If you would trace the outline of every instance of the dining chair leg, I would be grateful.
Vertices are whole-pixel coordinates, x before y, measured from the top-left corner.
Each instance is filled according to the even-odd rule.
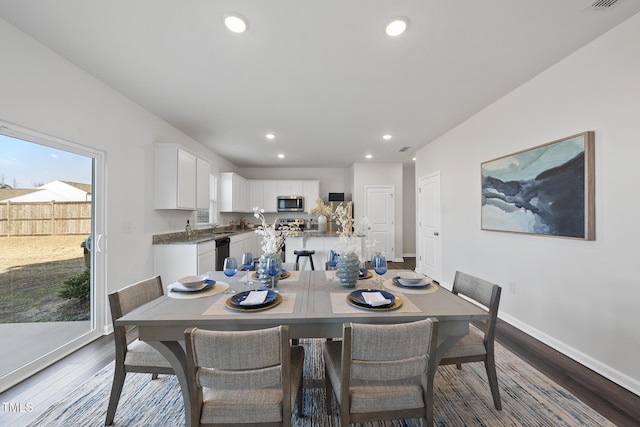
[[[325,367],[325,390],[326,400],[325,398],[326,411],[327,415],[331,415],[331,403],[333,395],[333,390],[331,382],[327,371]]]
[[[300,382],[298,387],[297,398],[297,403],[298,417],[301,418],[304,416],[303,411],[303,379],[301,376]]]
[[[457,362],[456,367],[459,371],[460,370],[462,369],[462,364],[458,363]]]
[[[485,362],[485,367],[492,396],[495,408],[498,410],[502,409],[499,389],[496,370],[494,357],[489,357]]]
[[[158,374],[157,373],[153,373],[152,376],[152,380],[156,380],[158,378]]]
[[[113,422],[123,387],[125,379],[126,373],[123,368],[116,366],[110,396],[106,418],[105,422],[105,426],[109,426],[113,424]]]

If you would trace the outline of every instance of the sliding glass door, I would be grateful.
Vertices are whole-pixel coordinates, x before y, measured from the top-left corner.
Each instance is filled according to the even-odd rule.
[[[100,213],[102,154],[55,138],[1,126],[0,131],[0,339],[3,344],[0,349],[0,392],[99,336],[97,319],[105,318],[96,308],[105,306],[100,277],[103,271],[100,247]]]

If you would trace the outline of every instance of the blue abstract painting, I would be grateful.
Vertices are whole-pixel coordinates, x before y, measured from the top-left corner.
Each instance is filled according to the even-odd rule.
[[[594,239],[593,213],[594,208],[593,169],[593,132],[587,132],[486,162],[481,164],[482,188],[481,229],[580,238],[590,240]]]

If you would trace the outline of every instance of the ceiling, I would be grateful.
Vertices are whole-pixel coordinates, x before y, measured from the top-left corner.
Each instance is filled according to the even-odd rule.
[[[121,0],[99,1],[73,0],[0,0],[0,16],[87,72],[240,167],[346,167],[356,162],[410,162],[415,151],[610,29],[640,11],[640,0],[603,0],[614,5],[600,10],[591,7],[594,0],[459,0],[453,1],[409,0]],[[222,15],[234,11],[248,19],[248,30],[242,34],[231,33],[223,26]],[[385,24],[396,15],[410,19],[405,34],[392,38],[383,33]],[[266,140],[266,132],[275,132],[275,140]],[[385,133],[393,135],[388,142],[381,138]]]

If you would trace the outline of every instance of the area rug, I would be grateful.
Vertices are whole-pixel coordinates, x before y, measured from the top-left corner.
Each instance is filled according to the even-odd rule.
[[[514,426],[584,427],[615,426],[603,417],[496,342],[496,363],[503,408],[501,412],[494,409],[483,363],[464,364],[461,371],[452,366],[440,366],[435,378],[434,397],[434,417],[436,426],[485,426],[489,427]],[[184,409],[180,390],[175,376],[163,376],[151,381],[150,374],[127,374],[127,376],[113,426],[164,426],[184,426]],[[71,393],[49,408],[28,426],[32,427],[83,427],[104,425],[113,372],[113,362]],[[298,427],[324,426],[340,426],[335,398],[332,397],[334,415],[326,415],[323,382],[324,371],[321,349],[322,340],[300,340],[306,351],[305,366],[304,417],[299,417],[295,413],[291,424]],[[420,420],[398,420],[400,421],[364,423],[357,425],[363,427],[420,426]]]

